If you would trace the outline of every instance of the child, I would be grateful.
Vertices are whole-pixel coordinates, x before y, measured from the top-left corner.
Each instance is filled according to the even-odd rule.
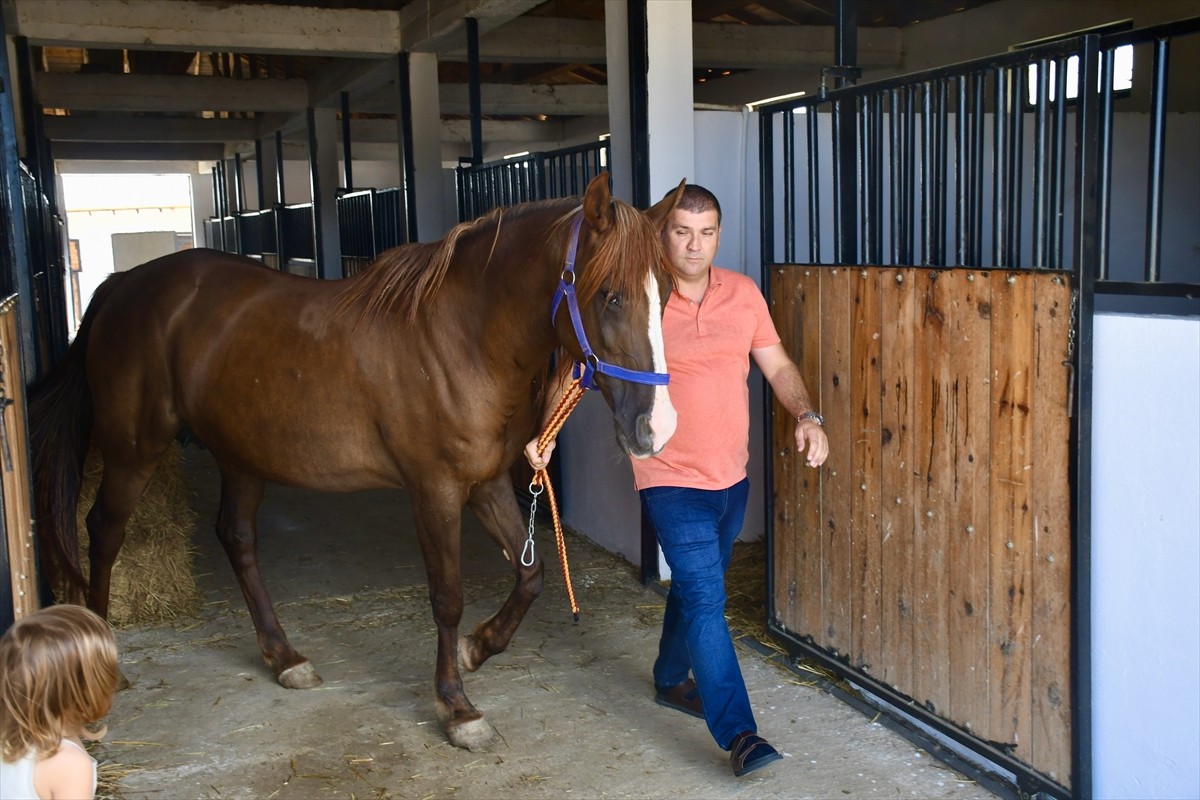
[[[83,747],[82,738],[97,740],[105,734],[103,727],[96,733],[85,728],[108,714],[119,676],[115,636],[107,623],[94,613],[78,605],[57,605],[34,612],[15,623],[0,640],[0,800],[94,799],[96,784],[96,763]]]

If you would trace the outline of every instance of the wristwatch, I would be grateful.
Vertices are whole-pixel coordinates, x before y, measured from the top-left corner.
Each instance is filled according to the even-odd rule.
[[[815,411],[809,411],[799,415],[796,419],[797,422],[807,419],[815,422],[819,426],[824,426],[824,419],[822,415]]]

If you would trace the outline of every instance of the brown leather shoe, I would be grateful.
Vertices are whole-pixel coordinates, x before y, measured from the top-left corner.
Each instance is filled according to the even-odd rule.
[[[730,761],[735,776],[740,777],[782,759],[782,755],[764,739],[753,732],[748,731],[739,734],[735,737],[730,747]]]
[[[702,702],[698,688],[693,678],[688,678],[683,682],[667,689],[658,691],[654,702],[662,706],[678,710],[690,715],[703,719],[704,715]]]

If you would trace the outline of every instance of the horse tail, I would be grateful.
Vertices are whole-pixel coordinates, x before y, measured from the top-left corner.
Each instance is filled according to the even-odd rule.
[[[79,331],[62,359],[46,374],[30,385],[28,406],[29,434],[33,475],[34,512],[41,564],[50,587],[71,602],[80,602],[88,585],[81,568],[76,512],[93,425],[93,400],[86,376],[86,352],[93,320],[98,310],[124,275],[119,273],[107,279],[96,291],[83,318]]]

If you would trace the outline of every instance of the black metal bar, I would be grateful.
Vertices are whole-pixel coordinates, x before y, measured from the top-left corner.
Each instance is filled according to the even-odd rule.
[[[1102,53],[1099,122],[1097,190],[1098,195],[1096,264],[1095,275],[1098,282],[1108,278],[1109,268],[1109,251],[1111,212],[1113,117],[1114,104],[1113,97],[1115,50],[1106,48]]]
[[[834,134],[834,192],[835,262],[842,264],[853,264],[857,262],[857,195],[858,177],[861,172],[861,148],[856,135],[855,104],[851,97],[844,102],[836,100],[833,112]]]
[[[281,205],[286,203],[284,167],[284,147],[283,143],[282,130],[276,130],[275,135],[275,175],[277,195],[276,196],[276,202]]]
[[[859,95],[886,91],[893,88],[903,88],[931,81],[974,72],[986,72],[997,68],[1034,63],[1039,59],[1074,55],[1078,50],[1080,40],[1075,38],[1051,42],[1045,45],[1019,50],[869,82],[828,91],[825,98],[815,95],[775,102],[758,106],[758,110],[771,112],[829,102]]]
[[[9,59],[7,29],[4,19],[5,15],[0,14],[0,117],[0,156],[3,166],[3,186],[4,202],[0,202],[0,209],[7,209],[9,219],[0,220],[0,224],[8,223],[7,235],[0,235],[4,245],[0,267],[0,282],[7,293],[15,293],[17,297],[20,357],[26,380],[31,381],[41,375],[35,322],[37,318],[34,306],[34,291],[30,266],[30,248],[32,243],[28,241],[28,211],[22,199],[20,158],[17,143],[16,110],[12,104],[13,84]],[[0,561],[7,563],[7,549],[0,554]],[[10,581],[0,581],[10,586]],[[11,602],[6,608],[12,610]]]
[[[773,129],[776,114],[762,113],[759,117],[759,153],[760,175],[759,190],[760,212],[760,252],[763,265],[775,262],[775,191],[773,183],[775,172]],[[810,187],[813,182],[810,171],[809,179]],[[791,113],[789,110],[777,113]]]
[[[956,95],[955,140],[955,158],[957,167],[954,193],[956,213],[955,218],[955,265],[964,266],[967,262],[970,208],[971,151],[967,142],[968,121],[967,87],[969,76],[960,76],[955,79]]]
[[[243,166],[242,158],[240,153],[235,153],[233,163],[234,203],[233,214],[238,214],[246,210],[246,205]]]
[[[1151,96],[1149,159],[1147,180],[1148,186],[1146,235],[1146,248],[1145,281],[1154,282],[1161,278],[1162,244],[1162,219],[1163,185],[1165,162],[1167,68],[1170,42],[1165,38],[1158,38],[1154,44]]]
[[[1049,89],[1049,62],[1043,59],[1036,64],[1035,112],[1035,125],[1033,167],[1033,219],[1035,227],[1033,243],[1032,265],[1036,267],[1049,266],[1048,250],[1050,237],[1049,221],[1047,211],[1049,204],[1048,154],[1050,147],[1048,117]]]
[[[994,177],[992,196],[992,266],[999,267],[1008,266],[1004,234],[1008,206],[1005,192],[1006,188],[1002,177],[1006,174],[1007,132],[1006,102],[1009,95],[1008,74],[1001,66],[993,71],[994,98],[992,172]]]
[[[343,161],[343,186],[348,191],[353,191],[352,145],[350,103],[349,92],[341,91],[340,96],[342,131]]]
[[[1050,233],[1050,268],[1061,268],[1064,263],[1064,231],[1063,216],[1066,210],[1065,185],[1067,120],[1066,111],[1068,105],[1067,94],[1067,75],[1068,55],[1058,58],[1055,74],[1055,98],[1051,105],[1053,116],[1053,135],[1050,162],[1051,173],[1049,217]],[[1081,87],[1080,94],[1085,93]]]
[[[306,109],[306,125],[308,140],[309,170],[312,189],[311,212],[311,229],[313,256],[316,263],[316,276],[323,279],[330,277],[331,265],[327,263],[324,250],[325,231],[321,221],[323,217],[324,194],[325,190],[320,181],[319,156],[319,145],[316,132],[316,110],[311,106]]]
[[[875,232],[872,245],[867,251],[867,263],[882,263],[885,239],[884,202],[885,168],[885,155],[883,125],[883,94],[877,94],[871,97],[870,110],[870,124],[871,150],[874,154],[869,169],[868,183],[871,200],[869,210]]]
[[[1011,112],[1009,141],[1010,145],[1009,172],[1006,179],[1009,184],[1009,208],[1008,212],[1009,228],[1008,247],[1013,266],[1019,267],[1026,263],[1022,259],[1022,237],[1023,180],[1024,166],[1024,117],[1022,100],[1025,88],[1021,78],[1025,73],[1021,67],[1009,67],[1011,94]]]
[[[933,189],[934,210],[933,231],[933,241],[936,249],[930,262],[937,265],[945,265],[949,251],[948,240],[947,209],[948,155],[948,79],[940,79],[934,82],[935,91],[933,100],[935,132],[934,167],[935,182]]]
[[[479,164],[483,162],[482,119],[481,86],[478,21],[475,17],[467,16],[465,20],[469,74],[469,97],[472,163]]]
[[[984,110],[985,106],[986,80],[984,73],[974,74],[972,137],[974,152],[974,180],[976,188],[972,200],[972,223],[974,234],[972,265],[982,266],[984,261],[985,243],[985,224],[984,193],[986,161],[984,154],[984,148],[986,125]]]
[[[922,85],[921,142],[920,198],[921,202],[921,254],[920,263],[927,265],[933,264],[934,217],[935,211],[933,198],[935,177],[933,169],[935,148],[934,133],[933,94],[931,84],[927,82]]]
[[[903,226],[903,207],[902,200],[904,167],[903,156],[902,93],[897,89],[891,89],[886,93],[889,99],[890,109],[888,122],[890,138],[890,170],[892,178],[890,182],[890,215],[891,243],[889,263],[894,264],[901,263],[904,239]]]
[[[785,111],[780,117],[782,128],[781,132],[784,188],[783,195],[783,238],[784,260],[790,263],[795,263],[796,191],[796,164],[795,123],[794,114]]]
[[[867,105],[870,97],[864,96],[856,99],[855,123],[856,133],[856,159],[860,168],[856,194],[856,212],[859,225],[857,233],[858,251],[861,258],[867,258],[873,242],[871,227],[873,222],[870,212],[870,190],[869,179],[872,154],[867,125],[868,117]]]
[[[902,205],[904,216],[902,227],[904,237],[904,246],[901,253],[902,263],[910,264],[915,263],[916,231],[916,207],[917,197],[916,174],[917,165],[916,108],[916,86],[907,86],[904,91],[903,143],[904,151],[903,168]]]
[[[1092,349],[1094,318],[1094,264],[1100,247],[1098,221],[1100,214],[1098,174],[1100,131],[1105,122],[1100,115],[1095,91],[1099,38],[1091,35],[1084,40],[1078,68],[1079,90],[1076,124],[1075,169],[1077,184],[1073,245],[1078,306],[1074,321],[1077,327],[1074,373],[1076,382],[1073,418],[1069,483],[1073,491],[1071,507],[1072,551],[1072,638],[1071,661],[1072,695],[1072,785],[1077,797],[1093,797],[1092,742],[1091,531],[1092,469],[1091,446],[1093,362]]]
[[[257,204],[259,209],[266,207],[265,198],[265,187],[263,157],[263,146],[261,138],[256,138],[254,143],[255,151],[255,163]]]
[[[404,225],[403,240],[407,242],[419,241],[418,234],[413,134],[413,115],[409,53],[403,52],[397,56],[397,82],[399,92],[403,171],[402,179],[403,195],[403,218]]]
[[[834,34],[834,56],[837,67],[857,67],[857,0],[837,0]],[[837,76],[839,88],[853,82],[844,72]]]
[[[628,55],[629,61],[630,140],[632,147],[632,186],[633,204],[638,208],[646,208],[651,205],[650,184],[648,106],[648,33],[647,0],[627,0]]]
[[[820,157],[819,115],[816,107],[811,107],[806,110],[808,193],[809,263],[820,263],[821,241],[820,221],[821,217],[820,186]]]

